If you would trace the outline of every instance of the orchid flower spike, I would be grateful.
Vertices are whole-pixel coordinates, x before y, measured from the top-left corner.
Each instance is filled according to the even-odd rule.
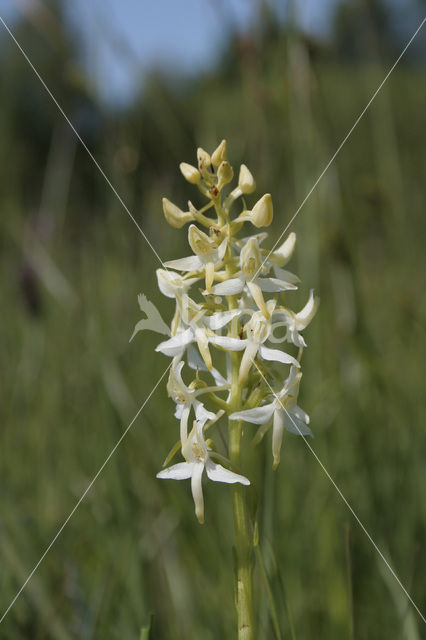
[[[296,404],[301,378],[301,360],[306,343],[303,335],[318,309],[318,299],[311,290],[307,303],[297,312],[291,309],[291,297],[301,281],[296,275],[284,269],[293,256],[297,236],[292,232],[276,249],[269,251],[263,246],[269,235],[263,229],[271,224],[273,217],[272,197],[269,193],[255,197],[256,181],[246,164],[241,165],[236,179],[229,159],[226,140],[222,140],[211,153],[199,146],[194,163],[183,162],[178,166],[184,178],[206,202],[194,205],[188,200],[188,210],[183,210],[166,198],[163,199],[163,212],[168,223],[177,230],[188,224],[188,239],[191,255],[166,262],[157,272],[158,285],[162,294],[175,305],[170,328],[144,295],[138,299],[145,317],[137,323],[133,336],[146,329],[165,335],[155,350],[172,359],[167,388],[170,397],[175,404],[174,415],[178,422],[179,439],[168,460],[181,448],[184,461],[164,469],[156,477],[179,480],[190,479],[198,521],[204,522],[204,504],[202,481],[204,470],[211,481],[249,485],[248,472],[238,473],[241,456],[250,429],[243,429],[238,421],[259,425],[255,439],[258,443],[272,426],[272,448],[274,469],[279,463],[284,430],[310,437],[309,416]],[[240,233],[246,221],[252,223],[255,232],[248,236]],[[220,427],[219,421],[226,414],[228,418],[228,436]],[[229,460],[223,455],[229,450]],[[204,437],[208,428],[209,440]],[[282,328],[277,338],[277,327]]]

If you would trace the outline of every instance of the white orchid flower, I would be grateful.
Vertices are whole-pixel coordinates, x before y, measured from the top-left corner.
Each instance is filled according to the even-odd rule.
[[[296,368],[300,366],[297,360],[290,355],[280,350],[266,347],[264,345],[271,332],[271,318],[276,304],[276,300],[271,300],[266,303],[267,311],[267,317],[260,311],[254,313],[245,327],[247,338],[243,339],[221,336],[211,337],[210,342],[217,346],[234,351],[244,351],[240,366],[238,384],[244,384],[252,364],[257,355],[266,360],[278,362],[285,364],[293,364]]]
[[[297,404],[297,398],[302,374],[297,372],[296,368],[292,366],[289,376],[285,382],[283,388],[275,397],[272,403],[252,409],[235,412],[228,417],[232,420],[242,420],[253,424],[264,425],[265,428],[260,431],[260,439],[269,427],[272,419],[273,426],[272,447],[273,456],[274,460],[273,465],[274,469],[278,466],[280,459],[280,453],[284,428],[296,435],[309,436],[314,437],[308,425],[310,421],[309,417]]]
[[[215,414],[205,409],[204,404],[197,399],[200,395],[211,392],[225,390],[229,388],[228,384],[217,386],[204,387],[196,389],[186,386],[182,378],[182,369],[185,363],[181,361],[177,363],[173,363],[170,371],[167,389],[170,396],[176,404],[176,408],[175,417],[180,420],[180,436],[182,444],[187,438],[187,427],[189,415],[193,406],[197,421],[202,427],[208,420],[215,419]]]
[[[185,278],[179,274],[165,269],[157,269],[156,273],[159,289],[166,297],[173,298],[177,298],[187,292],[190,286],[199,280],[200,278],[196,277],[190,278]]]
[[[283,322],[287,328],[285,339],[292,343],[298,347],[306,347],[306,342],[299,332],[306,328],[313,318],[317,310],[319,303],[319,298],[314,296],[313,289],[311,289],[308,301],[298,314],[286,309],[281,312],[279,308],[275,313],[275,317],[282,318]]]
[[[222,312],[217,312],[207,317],[206,311],[199,305],[194,302],[185,294],[178,303],[180,304],[180,313],[183,326],[181,331],[171,338],[161,343],[157,346],[156,350],[168,356],[182,358],[187,346],[194,342],[196,342],[206,366],[209,371],[213,369],[211,356],[208,345],[216,335],[214,332],[226,326],[233,318],[241,313],[241,309],[230,310]]]
[[[176,464],[163,470],[157,474],[157,478],[164,479],[183,480],[191,478],[191,486],[195,507],[195,513],[200,523],[204,523],[204,501],[202,487],[202,476],[205,469],[209,479],[216,482],[221,482],[230,484],[239,483],[245,485],[250,485],[250,481],[245,477],[235,473],[227,469],[221,465],[213,462],[210,457],[210,449],[205,441],[203,433],[203,427],[194,420],[194,425],[188,437],[182,445],[182,453],[186,462]]]
[[[215,268],[221,264],[226,253],[227,241],[228,241],[226,236],[218,247],[214,240],[208,236],[194,225],[190,225],[188,232],[188,240],[191,247],[196,255],[166,262],[164,266],[181,271],[192,271],[205,270],[206,290],[210,291],[214,278]]]
[[[211,289],[211,293],[218,295],[235,295],[241,293],[246,286],[260,310],[267,316],[268,311],[263,296],[263,292],[273,293],[282,291],[298,289],[295,283],[299,279],[291,273],[285,272],[288,279],[282,279],[267,277],[261,277],[258,275],[261,270],[262,265],[260,252],[257,238],[250,238],[241,250],[240,257],[240,263],[241,271],[234,277],[215,285]]]

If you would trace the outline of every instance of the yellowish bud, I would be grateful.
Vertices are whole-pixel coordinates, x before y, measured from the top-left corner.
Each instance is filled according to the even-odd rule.
[[[252,210],[250,216],[250,220],[254,226],[258,228],[261,227],[268,226],[271,224],[273,217],[273,208],[272,199],[270,194],[265,194],[255,205]]]
[[[196,255],[202,255],[206,254],[212,250],[213,244],[209,237],[203,232],[194,225],[191,225],[188,230],[188,241],[193,251]]]
[[[187,163],[183,162],[179,165],[183,176],[188,182],[192,184],[196,184],[200,181],[201,177],[200,173],[198,169]]]
[[[251,173],[246,165],[242,164],[240,168],[238,185],[241,190],[242,194],[249,194],[253,193],[256,187],[256,183]]]
[[[207,169],[211,166],[211,160],[210,156],[205,150],[200,147],[200,148],[197,149],[197,153],[198,167],[200,171]]]
[[[166,219],[169,224],[173,227],[177,229],[182,228],[185,224],[194,220],[194,216],[189,212],[184,212],[167,198],[163,198],[162,202],[163,204],[163,211]]]
[[[222,161],[217,171],[218,181],[217,187],[220,191],[220,189],[227,184],[232,181],[234,174],[233,169],[227,161]]]
[[[218,147],[216,149],[213,153],[211,157],[212,164],[215,166],[219,166],[226,158],[226,149],[227,145],[226,140],[222,140]]]

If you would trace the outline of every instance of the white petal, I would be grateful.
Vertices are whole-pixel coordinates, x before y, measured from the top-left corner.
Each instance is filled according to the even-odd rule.
[[[215,285],[211,288],[211,293],[218,295],[234,295],[240,293],[243,289],[244,285],[244,281],[239,278],[231,278],[231,279]]]
[[[275,349],[271,349],[261,345],[259,349],[259,352],[262,358],[266,360],[279,362],[285,364],[292,364],[300,368],[299,362],[295,358],[288,354],[282,351]]]
[[[195,278],[185,279],[179,274],[163,269],[157,269],[156,274],[160,291],[166,296],[174,299],[178,293],[186,290],[200,278]]]
[[[220,482],[231,484],[235,483],[239,483],[247,486],[250,485],[250,481],[245,477],[239,474],[237,474],[223,467],[222,465],[213,463],[209,458],[206,463],[206,469],[207,475],[211,481]]]
[[[187,479],[191,477],[193,473],[194,463],[183,462],[185,463],[179,463],[163,470],[156,475],[157,478],[164,479],[182,480]]]
[[[248,281],[247,283],[247,287],[253,299],[260,310],[261,310],[265,317],[268,317],[268,310],[260,287],[258,283],[261,279],[257,278],[256,280]]]
[[[319,303],[319,299],[313,295],[313,289],[311,289],[310,294],[308,301],[301,311],[296,314],[296,329],[301,330],[307,326],[314,316],[316,312]]]
[[[270,420],[275,410],[275,402],[270,404],[266,405],[252,409],[232,413],[229,417],[230,420],[242,420],[249,423],[256,424],[260,425],[265,424]]]
[[[301,420],[291,410],[286,412],[285,413],[285,428],[290,432],[296,435],[310,436],[313,437],[313,434],[310,428]]]
[[[211,329],[215,331],[220,329],[230,322],[236,316],[241,314],[241,310],[237,309],[227,311],[214,313],[212,316],[204,316],[204,323]]]
[[[240,351],[245,349],[247,345],[247,339],[242,340],[225,336],[214,336],[209,338],[209,342],[217,346],[233,351]]]
[[[296,405],[292,408],[291,412],[295,417],[301,420],[307,424],[309,424],[310,420],[310,418],[308,414],[304,411],[297,405]]]
[[[274,414],[273,426],[272,445],[272,449],[274,461],[274,468],[276,468],[280,461],[280,453],[285,422],[284,411],[279,409],[277,409]]]
[[[195,400],[194,404],[195,412],[197,421],[201,427],[209,420],[213,420],[216,417],[215,414],[207,410],[201,402]]]
[[[296,234],[293,232],[291,232],[288,237],[280,246],[271,256],[271,262],[272,260],[280,266],[284,266],[290,259],[293,253],[295,247],[296,239]]]
[[[191,256],[183,258],[166,262],[164,265],[166,268],[170,268],[175,269],[179,271],[192,271],[197,270],[203,267],[203,263],[198,256]]]
[[[305,341],[303,337],[297,330],[293,328],[289,328],[287,334],[287,339],[288,339],[296,346],[300,348],[302,347],[304,348],[307,346]]]
[[[255,358],[257,355],[259,348],[259,343],[251,340],[247,340],[247,346],[243,355],[240,365],[238,382],[241,386],[245,382]]]
[[[221,243],[218,248],[218,257],[220,261],[222,261],[225,255],[226,251],[228,239],[226,235],[225,237]]]
[[[184,403],[181,414],[180,419],[180,435],[181,443],[184,444],[188,437],[188,420],[190,412],[191,406],[189,403]]]
[[[275,266],[274,269],[275,274],[278,279],[291,283],[295,284],[300,283],[300,278],[296,275],[291,272]]]
[[[184,347],[193,341],[194,337],[193,330],[189,328],[183,332],[178,334],[170,339],[161,343],[157,346],[155,350],[169,356],[173,357],[179,355]]]
[[[180,420],[181,419],[184,406],[185,406],[184,403],[178,403],[177,405],[176,403],[176,407],[175,411],[174,416],[175,417]]]
[[[202,488],[202,476],[204,469],[204,464],[201,462],[194,462],[193,465],[191,481],[191,486],[195,507],[196,516],[201,524],[204,522],[204,502]]]
[[[288,282],[283,281],[276,278],[257,278],[256,281],[262,291],[269,292],[276,292],[289,290],[293,290],[297,289],[297,286]]]

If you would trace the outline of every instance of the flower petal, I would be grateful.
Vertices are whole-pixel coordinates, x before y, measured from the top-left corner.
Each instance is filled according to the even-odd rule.
[[[276,292],[289,290],[293,290],[297,289],[297,285],[275,278],[257,278],[256,281],[262,291],[269,292]]]
[[[188,434],[188,420],[190,412],[191,406],[189,403],[184,403],[181,414],[180,419],[180,437],[182,445],[187,442]]]
[[[201,428],[208,420],[213,420],[216,416],[215,414],[205,408],[202,402],[195,400],[194,403],[195,413],[198,424]]]
[[[304,411],[297,405],[295,405],[292,409],[291,413],[293,413],[295,417],[301,420],[307,424],[309,424],[310,420],[310,418],[308,414]]]
[[[313,437],[313,434],[310,428],[306,425],[304,421],[300,420],[292,410],[285,411],[285,428],[290,432],[296,435],[309,436]]]
[[[206,463],[206,469],[207,475],[211,481],[220,482],[231,484],[235,483],[239,483],[247,486],[250,485],[250,481],[245,477],[239,474],[237,474],[227,469],[221,465],[213,463],[209,458]]]
[[[296,275],[291,272],[290,272],[276,266],[274,268],[275,275],[278,279],[291,283],[295,284],[300,283],[300,278]]]
[[[300,331],[307,326],[314,316],[318,307],[319,301],[319,297],[314,297],[313,293],[313,289],[311,289],[309,298],[306,304],[301,311],[296,314],[296,323],[295,321],[296,329]]]
[[[240,351],[245,349],[248,341],[245,339],[241,340],[237,338],[235,338],[224,336],[213,336],[209,338],[209,342],[217,346],[233,351]]]
[[[259,348],[259,343],[252,340],[247,340],[247,346],[242,357],[240,365],[238,382],[241,386],[245,382],[255,358],[258,352]]]
[[[203,264],[198,256],[191,256],[169,261],[163,264],[165,267],[175,269],[179,271],[191,271],[198,270],[203,268]]]
[[[231,278],[231,279],[215,285],[211,288],[211,293],[218,295],[234,295],[240,293],[243,289],[244,285],[244,281],[239,278]]]
[[[194,340],[194,334],[192,329],[188,328],[183,332],[178,334],[170,339],[163,342],[158,345],[155,350],[164,354],[173,357],[179,355],[184,347]]]
[[[157,478],[164,479],[182,480],[187,479],[191,477],[193,473],[194,463],[182,462],[184,463],[179,463],[163,470],[156,475]]]
[[[195,512],[198,519],[201,524],[204,522],[204,503],[202,487],[202,476],[204,469],[204,464],[198,461],[193,464],[192,471],[191,484],[191,488],[195,506]]]
[[[180,420],[182,416],[183,409],[185,405],[184,403],[178,403],[177,405],[176,403],[176,407],[175,411],[174,416],[175,417]]]
[[[275,403],[264,405],[264,406],[232,413],[229,417],[230,420],[242,420],[249,423],[256,424],[260,425],[265,424],[270,420],[275,410]]]
[[[227,246],[228,238],[226,235],[225,237],[221,243],[218,248],[218,257],[220,261],[222,261],[225,255]]]
[[[279,362],[285,364],[292,364],[300,368],[299,362],[295,358],[288,354],[280,350],[275,349],[271,349],[261,345],[259,349],[259,353],[262,358],[269,361],[274,361]]]
[[[285,425],[285,420],[284,411],[281,409],[276,409],[274,416],[273,424],[272,445],[272,451],[274,460],[273,464],[273,468],[276,469],[280,461],[280,453],[282,441],[283,434],[283,430]]]
[[[241,314],[241,310],[237,309],[227,311],[214,313],[212,316],[204,316],[204,322],[206,326],[215,331],[220,329],[230,322],[236,316]]]

